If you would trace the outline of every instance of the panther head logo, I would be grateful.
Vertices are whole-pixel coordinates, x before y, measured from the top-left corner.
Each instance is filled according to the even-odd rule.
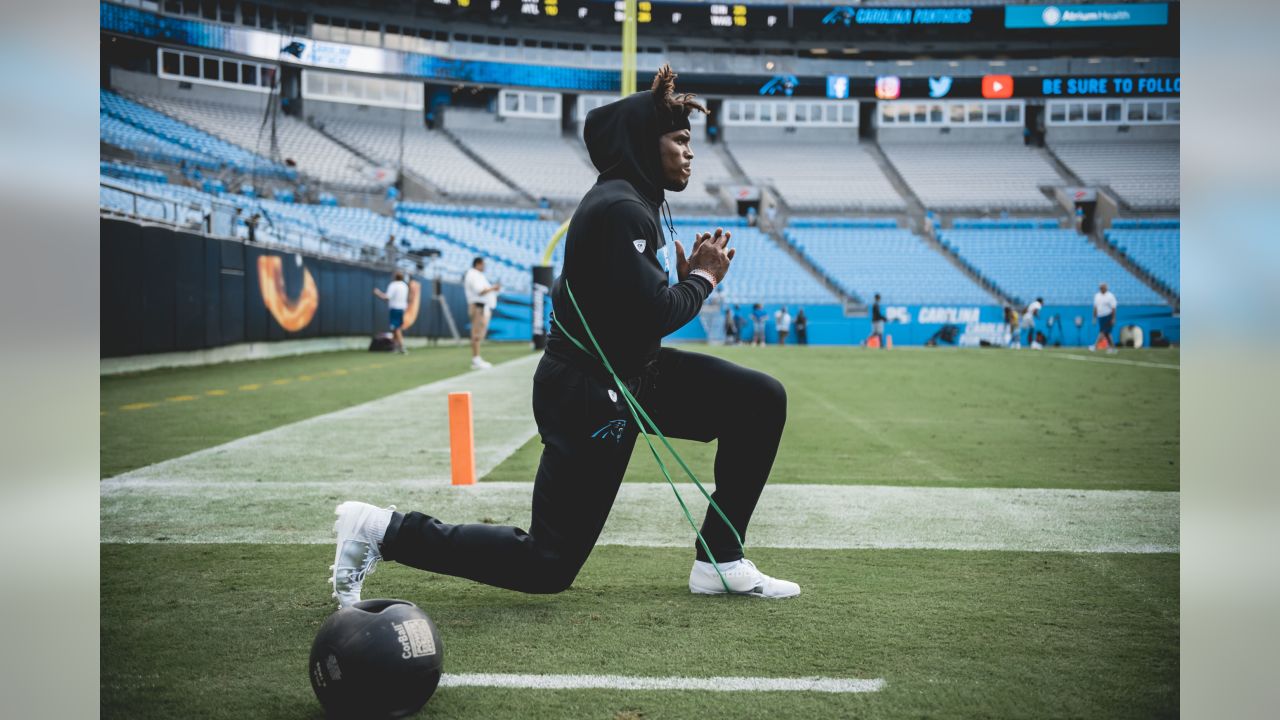
[[[626,419],[616,419],[608,422],[590,436],[594,439],[600,439],[613,438],[616,443],[620,443],[623,437],[627,423]]]

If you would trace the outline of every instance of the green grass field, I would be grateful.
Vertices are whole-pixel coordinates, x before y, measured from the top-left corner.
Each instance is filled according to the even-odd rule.
[[[359,351],[325,353],[195,368],[181,368],[103,377],[101,381],[101,475],[106,477],[271,428],[378,398],[467,370],[468,347],[437,347],[412,352],[407,355],[375,355]],[[527,345],[493,344],[484,353],[496,363],[528,353]]]
[[[1175,717],[1178,714],[1179,554],[1136,550],[1119,552],[753,547],[747,551],[768,572],[800,582],[805,593],[790,601],[691,597],[685,585],[691,553],[686,549],[625,544],[599,547],[570,591],[554,596],[525,596],[385,563],[367,583],[365,597],[398,597],[418,602],[438,623],[445,647],[446,673],[612,674],[629,676],[884,678],[883,690],[864,694],[441,688],[422,715],[443,718]],[[380,447],[377,429],[351,422],[298,451],[278,473],[234,485],[232,492],[216,486],[254,459],[267,441],[183,460],[162,475],[180,494],[147,486],[147,465],[375,400],[393,408],[422,399],[397,393],[465,371],[462,347],[417,351],[405,359],[347,352],[102,379],[102,474],[119,486],[104,487],[103,535],[129,540],[102,544],[102,708],[103,717],[321,717],[306,676],[306,656],[316,628],[332,610],[327,579],[332,547],[322,543],[333,501],[349,494],[336,458],[347,447]],[[799,492],[824,487],[954,488],[957,492],[996,495],[1030,487],[1057,493],[1046,497],[1159,498],[1179,491],[1177,351],[1124,352],[1120,357],[1065,352],[937,351],[872,352],[853,348],[695,348],[773,373],[788,387],[789,421],[770,484]],[[282,517],[271,520],[266,543],[161,541],[122,515],[143,508],[152,524],[174,537],[195,524],[235,526],[237,518],[252,517],[272,491],[290,499]],[[520,494],[537,464],[538,440],[513,436],[514,449],[481,480]],[[710,481],[713,446],[676,442],[703,481]],[[627,481],[650,484],[661,480],[645,450],[634,458]],[[495,361],[528,355],[526,347],[495,347],[485,353]],[[326,424],[301,426],[266,439],[328,433]],[[511,375],[526,386],[531,364]],[[793,517],[799,538],[811,518]],[[311,484],[287,485],[295,474]]]

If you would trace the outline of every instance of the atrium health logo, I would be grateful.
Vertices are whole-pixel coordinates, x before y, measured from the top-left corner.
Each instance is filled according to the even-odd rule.
[[[1046,26],[1052,27],[1057,25],[1062,20],[1062,13],[1060,9],[1055,6],[1047,6],[1042,13],[1042,20]]]

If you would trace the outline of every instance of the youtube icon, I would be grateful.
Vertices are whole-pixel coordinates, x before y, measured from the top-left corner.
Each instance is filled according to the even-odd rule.
[[[982,80],[982,97],[989,99],[1000,99],[1011,98],[1013,95],[1013,78],[1009,75],[985,75]]]

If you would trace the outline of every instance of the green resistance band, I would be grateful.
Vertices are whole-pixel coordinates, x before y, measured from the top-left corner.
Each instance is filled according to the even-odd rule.
[[[592,352],[566,330],[552,312],[552,320],[572,343],[585,353],[599,359],[615,382],[663,475],[674,493],[683,513],[696,535],[699,543],[710,560],[726,591],[732,592],[716,560],[674,483],[666,465],[658,453],[646,428],[646,423],[660,439],[662,443],[731,531],[741,549],[746,553],[740,535],[724,513],[660,430],[644,410],[615,371],[600,347],[579,306],[566,279],[565,287],[571,302],[596,352]]]

